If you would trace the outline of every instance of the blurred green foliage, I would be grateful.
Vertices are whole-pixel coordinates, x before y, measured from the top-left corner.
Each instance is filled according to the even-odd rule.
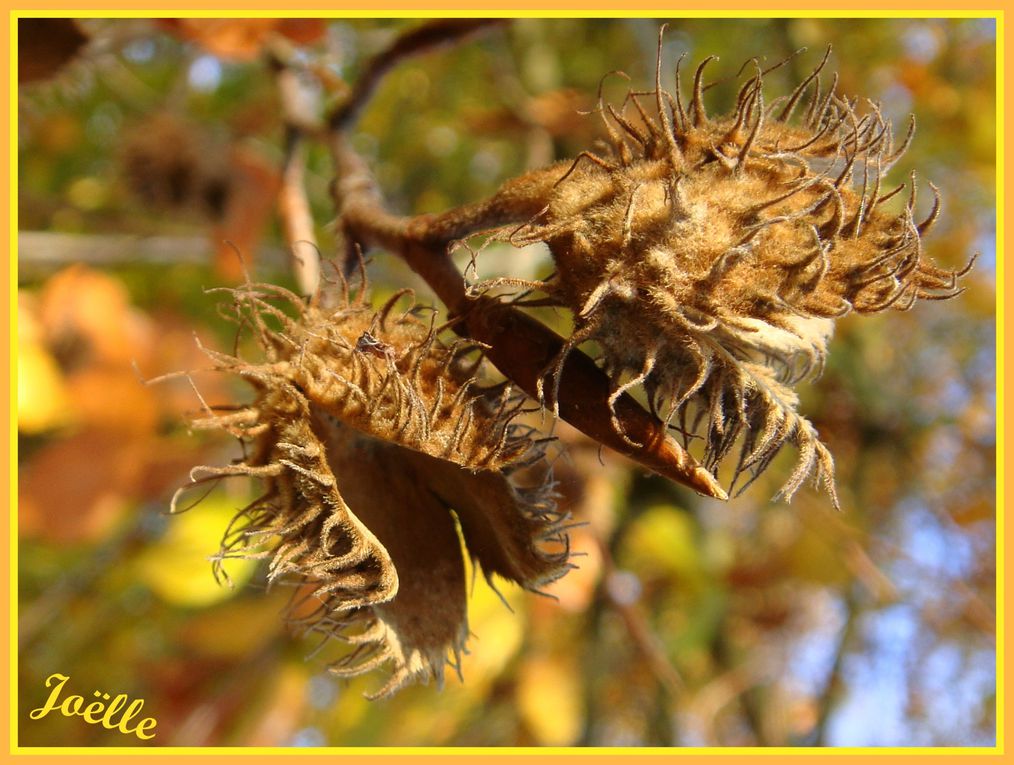
[[[753,55],[771,63],[808,48],[769,76],[772,93],[802,78],[829,43],[843,93],[878,100],[897,128],[911,111],[918,119],[915,142],[894,173],[900,184],[913,169],[942,188],[945,213],[926,246],[936,261],[951,268],[982,252],[960,299],[891,315],[841,320],[824,376],[804,389],[802,406],[835,456],[843,514],[834,514],[823,495],[803,491],[789,507],[768,502],[792,462],[787,453],[741,497],[722,505],[640,472],[562,427],[557,473],[563,500],[587,526],[573,533],[581,567],[552,588],[558,602],[508,590],[511,614],[479,578],[470,605],[471,640],[462,683],[408,689],[390,701],[365,702],[378,677],[340,683],[326,675],[326,657],[288,634],[278,618],[288,593],[262,590],[260,574],[237,571],[235,589],[220,589],[202,559],[215,554],[228,510],[246,503],[250,486],[227,487],[180,519],[164,516],[170,495],[192,464],[227,462],[236,447],[187,435],[181,414],[199,403],[184,382],[139,386],[132,363],[148,376],[202,366],[190,333],[213,347],[231,348],[233,333],[203,289],[235,279],[235,262],[219,241],[231,237],[260,279],[293,284],[273,206],[272,176],[282,159],[282,127],[275,82],[256,41],[245,58],[218,56],[160,22],[90,20],[81,23],[91,42],[48,80],[25,85],[19,95],[19,223],[21,231],[66,235],[52,255],[22,241],[19,264],[20,744],[125,746],[137,741],[63,716],[27,719],[47,695],[43,680],[58,671],[77,692],[129,693],[159,720],[156,745],[991,745],[995,740],[995,340],[996,24],[990,19],[670,19],[662,56],[666,73],[683,52],[693,64],[716,52],[723,77]],[[612,101],[652,82],[659,20],[525,20],[455,47],[404,62],[388,74],[361,120],[355,145],[371,161],[394,209],[428,213],[489,195],[504,178],[591,147],[602,127],[591,111],[598,88]],[[333,101],[371,55],[414,20],[333,20],[298,54],[322,75],[323,101]],[[328,154],[315,145],[308,156],[307,188],[323,255],[334,254]],[[547,253],[490,249],[480,257],[479,271],[543,274],[551,270]],[[70,254],[105,234],[171,238],[165,258],[142,257],[138,239],[107,239],[83,269]],[[375,253],[369,274],[379,294],[419,281],[390,255]],[[197,378],[204,396],[222,401],[238,394],[220,380]],[[731,78],[708,93],[709,104],[727,109],[736,86]]]

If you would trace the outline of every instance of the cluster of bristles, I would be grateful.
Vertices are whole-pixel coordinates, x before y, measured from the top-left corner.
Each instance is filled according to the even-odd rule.
[[[375,312],[364,300],[362,291],[327,309],[273,285],[258,284],[231,290],[234,320],[252,329],[265,358],[254,362],[206,349],[218,370],[241,376],[255,388],[256,398],[246,406],[209,408],[194,427],[225,430],[241,441],[245,457],[231,466],[195,468],[194,481],[244,475],[262,480],[266,489],[259,499],[238,513],[226,533],[215,570],[229,557],[268,557],[268,581],[296,585],[289,620],[306,631],[339,638],[357,647],[331,667],[338,675],[352,676],[389,662],[393,675],[377,695],[388,695],[412,680],[434,677],[441,681],[449,652],[456,667],[467,636],[465,574],[458,529],[474,561],[491,583],[494,574],[535,591],[570,568],[563,515],[558,511],[542,440],[533,438],[531,428],[514,421],[525,401],[507,385],[481,386],[471,343],[441,343],[439,329],[416,318],[417,310],[395,311],[401,292]],[[292,317],[274,303],[280,301],[295,311]]]
[[[907,206],[890,213],[888,204],[906,185],[884,192],[881,180],[906,150],[914,132],[914,121],[899,145],[876,103],[860,116],[857,102],[836,94],[837,75],[824,90],[820,78],[827,56],[789,95],[765,102],[762,70],[756,60],[729,116],[709,117],[704,105],[706,60],[696,69],[688,103],[681,98],[679,64],[673,94],[663,91],[658,70],[655,91],[629,93],[621,109],[598,102],[608,135],[604,153],[584,152],[575,160],[506,184],[490,206],[533,211],[494,235],[518,246],[545,241],[557,267],[549,281],[526,283],[575,313],[575,330],[545,378],[553,386],[542,397],[554,404],[566,354],[582,342],[595,339],[602,350],[602,362],[613,383],[611,403],[632,387],[643,384],[653,411],[687,438],[704,437],[704,465],[714,471],[740,443],[731,485],[744,473],[755,479],[788,441],[800,448],[800,462],[778,495],[787,500],[813,472],[835,501],[832,459],[809,422],[797,414],[794,385],[821,370],[835,319],[847,314],[909,309],[917,299],[946,299],[956,295],[959,273],[939,268],[922,257],[921,238],[940,214],[939,194],[926,220],[915,222],[915,177],[911,177]],[[647,96],[653,101],[651,112],[641,102]]]
[[[651,410],[685,439],[702,439],[701,460],[712,473],[734,456],[731,487],[745,474],[747,485],[765,470],[786,442],[798,447],[800,460],[778,494],[788,500],[811,474],[835,498],[832,457],[809,422],[798,414],[794,386],[822,370],[834,320],[847,314],[909,309],[917,300],[953,298],[960,275],[925,260],[920,241],[940,213],[938,194],[927,219],[916,223],[914,174],[905,205],[891,204],[906,184],[884,192],[881,181],[910,144],[912,125],[899,145],[876,103],[864,109],[820,83],[827,56],[789,95],[765,102],[763,70],[756,60],[729,116],[709,117],[704,106],[706,60],[696,69],[688,102],[681,97],[679,64],[673,94],[663,91],[658,69],[654,91],[630,93],[619,110],[599,100],[607,132],[606,149],[510,181],[491,199],[474,207],[498,226],[491,238],[548,245],[557,268],[553,279],[535,283],[506,277],[472,286],[476,290],[515,284],[545,291],[546,301],[572,310],[576,328],[540,381],[540,403],[556,407],[566,356],[585,341],[596,340],[611,384],[610,410],[628,390],[643,385]],[[226,430],[242,441],[245,456],[232,466],[195,468],[202,480],[238,474],[263,479],[265,495],[239,513],[223,540],[221,559],[236,555],[268,557],[270,580],[296,583],[291,619],[306,628],[357,646],[332,668],[348,676],[391,662],[394,675],[379,693],[388,694],[415,679],[442,676],[449,652],[456,665],[468,633],[461,539],[488,580],[495,574],[535,591],[571,568],[563,515],[556,507],[542,438],[516,420],[526,402],[507,382],[493,387],[480,384],[481,347],[465,341],[442,343],[440,328],[419,318],[419,309],[396,310],[403,290],[375,311],[342,280],[331,306],[264,284],[231,290],[235,321],[252,330],[265,358],[254,363],[208,350],[217,369],[242,376],[257,393],[248,406],[207,410],[196,426]],[[612,426],[630,441],[618,416]]]

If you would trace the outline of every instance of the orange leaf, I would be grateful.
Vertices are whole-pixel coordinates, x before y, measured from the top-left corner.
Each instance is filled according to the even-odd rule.
[[[314,43],[322,39],[326,33],[326,22],[322,19],[300,18],[281,19],[277,28],[278,32],[297,44],[306,45]]]
[[[150,324],[143,315],[131,308],[126,288],[118,280],[83,266],[75,265],[55,274],[47,283],[40,295],[38,317],[50,349],[68,369],[79,368],[95,362],[108,362],[127,367],[153,343],[154,338]]]
[[[249,19],[165,19],[160,21],[161,26],[181,38],[198,45],[216,56],[237,60],[251,60],[258,57],[271,33],[279,33],[298,44],[309,44],[320,40],[325,31],[325,21],[318,19],[269,19],[265,18]]]
[[[265,227],[274,210],[281,179],[277,169],[257,153],[243,147],[233,149],[232,162],[233,181],[223,222],[214,232],[216,251],[216,270],[227,281],[238,282],[243,279],[243,262],[250,272]],[[242,257],[242,263],[237,255],[237,250]]]
[[[231,19],[186,18],[161,20],[162,26],[183,39],[198,45],[216,56],[239,60],[252,60],[258,56],[267,38],[279,24],[278,19]]]
[[[157,423],[157,405],[153,389],[145,385],[130,368],[89,368],[77,372],[68,379],[66,386],[73,410],[73,418],[84,425],[136,436],[154,435]]]
[[[90,429],[48,445],[35,454],[19,472],[19,532],[22,537],[39,537],[51,542],[77,543],[95,541],[107,535],[121,518],[131,498],[131,487],[140,476],[144,465],[145,445],[117,434],[97,429]]]

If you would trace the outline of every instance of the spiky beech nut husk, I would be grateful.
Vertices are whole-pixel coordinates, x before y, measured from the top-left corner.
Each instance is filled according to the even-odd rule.
[[[188,209],[200,212],[211,218],[219,219],[224,213],[230,192],[229,170],[227,162],[228,153],[205,132],[175,114],[165,111],[152,114],[125,130],[123,140],[119,146],[121,172],[131,192],[146,206],[162,210]]]
[[[544,241],[553,253],[557,275],[542,287],[574,312],[576,327],[566,349],[591,338],[599,343],[616,396],[642,383],[655,413],[687,434],[704,435],[704,465],[713,471],[740,445],[732,480],[760,475],[787,441],[801,451],[797,466],[778,494],[787,501],[811,473],[827,490],[836,506],[832,458],[809,421],[798,414],[794,385],[822,370],[835,319],[847,314],[909,309],[917,299],[945,299],[957,295],[957,273],[935,266],[922,256],[921,238],[940,213],[939,195],[926,221],[914,222],[915,176],[910,180],[909,201],[898,213],[888,204],[906,185],[884,192],[881,181],[912,140],[913,122],[900,146],[876,103],[864,108],[836,93],[836,75],[826,90],[820,82],[827,56],[791,93],[766,102],[759,66],[740,89],[732,114],[709,117],[704,105],[706,59],[696,71],[688,104],[681,97],[677,64],[675,92],[664,92],[657,74],[655,91],[629,94],[622,109],[599,103],[608,132],[607,149],[507,183],[487,208],[535,212],[526,222],[497,232],[517,246]]]
[[[342,297],[332,307],[306,301],[273,285],[250,285],[229,291],[237,321],[252,328],[265,358],[253,362],[207,349],[217,369],[241,376],[255,388],[256,398],[246,406],[209,412],[195,426],[226,430],[245,443],[243,461],[229,466],[195,468],[194,480],[234,475],[262,478],[266,493],[239,513],[224,538],[220,559],[236,556],[269,557],[268,580],[299,583],[289,617],[301,628],[347,641],[356,647],[331,667],[340,676],[354,676],[389,663],[394,673],[375,696],[389,695],[413,680],[443,679],[445,663],[456,667],[468,635],[464,562],[458,528],[472,559],[491,583],[495,574],[535,592],[570,569],[563,514],[557,510],[543,442],[515,419],[525,400],[506,386],[482,387],[475,376],[478,363],[467,355],[475,346],[461,341],[446,346],[433,325],[396,308],[401,292],[376,311],[361,298]],[[295,310],[294,318],[279,308],[280,301]]]

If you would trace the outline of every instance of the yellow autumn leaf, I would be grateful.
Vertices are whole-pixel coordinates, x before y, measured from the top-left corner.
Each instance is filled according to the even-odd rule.
[[[686,513],[673,506],[660,505],[648,509],[634,521],[624,538],[619,557],[620,562],[633,570],[650,576],[673,575],[693,582],[703,575],[703,565],[693,519]]]
[[[65,424],[70,418],[67,393],[61,373],[55,360],[47,350],[27,333],[19,331],[17,364],[18,378],[17,398],[18,430],[27,433],[38,433]]]
[[[466,576],[476,583],[469,597],[469,629],[472,635],[466,646],[471,651],[462,658],[462,673],[466,680],[466,687],[474,685],[476,693],[501,673],[521,647],[525,618],[522,613],[511,613],[504,601],[516,610],[524,603],[525,593],[519,585],[497,578],[495,591],[482,580],[481,574],[473,580],[470,560]]]
[[[186,607],[202,607],[226,600],[251,578],[258,561],[243,559],[232,559],[225,562],[224,569],[232,581],[233,587],[216,582],[211,569],[211,558],[218,552],[223,529],[227,527],[243,500],[217,493],[210,496],[194,508],[170,518],[168,530],[162,539],[139,557],[136,564],[138,578],[160,597],[171,604]]]
[[[563,657],[537,657],[524,663],[519,673],[517,689],[517,700],[520,713],[528,729],[540,744],[546,746],[564,746],[573,745],[581,734],[584,716],[581,698],[582,692],[579,673],[574,662]]]

